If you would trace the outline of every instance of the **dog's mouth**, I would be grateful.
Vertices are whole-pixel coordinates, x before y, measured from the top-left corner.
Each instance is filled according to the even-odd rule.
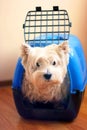
[[[46,80],[45,79],[43,80],[37,81],[35,87],[36,85],[38,89],[47,89],[48,87],[52,87],[56,85],[58,86],[58,81]]]
[[[49,85],[56,85],[61,84],[58,80],[54,80],[50,79],[51,80],[45,80],[45,83]]]
[[[53,79],[48,80],[44,79],[44,80],[38,83],[37,84],[38,87],[42,89],[47,89],[45,88],[56,86],[60,86],[60,82],[57,80],[51,80]]]

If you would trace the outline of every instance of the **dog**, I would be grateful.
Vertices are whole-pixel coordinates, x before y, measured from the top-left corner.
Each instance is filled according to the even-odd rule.
[[[60,44],[53,44],[43,47],[32,47],[27,44],[22,44],[21,51],[22,64],[25,70],[22,83],[22,92],[24,96],[28,98],[30,102],[45,102],[43,103],[52,102],[56,102],[62,100],[67,97],[69,88],[68,89],[67,85],[69,82],[69,78],[67,70],[67,67],[69,63],[69,55],[70,49],[69,45],[67,41],[64,42]]]

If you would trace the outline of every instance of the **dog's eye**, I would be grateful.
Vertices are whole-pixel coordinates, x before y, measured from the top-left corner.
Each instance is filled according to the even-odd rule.
[[[52,61],[54,62],[51,64],[55,66],[56,65],[56,61]]]
[[[39,67],[40,67],[40,65],[37,61],[36,66]]]

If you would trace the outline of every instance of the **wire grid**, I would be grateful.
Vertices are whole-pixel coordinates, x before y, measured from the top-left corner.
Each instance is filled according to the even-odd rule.
[[[48,44],[57,42],[57,43],[62,40],[68,40],[69,38],[71,23],[69,20],[69,18],[68,14],[66,10],[59,10],[58,7],[56,11],[53,7],[53,10],[41,10],[41,7],[40,10],[33,11],[29,11],[26,16],[25,23],[23,25],[24,30],[24,34],[25,42],[27,42],[32,45],[35,46],[38,42],[39,46],[44,46],[41,44]]]

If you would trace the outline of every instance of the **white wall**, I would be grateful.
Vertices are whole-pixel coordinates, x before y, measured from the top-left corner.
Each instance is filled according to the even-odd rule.
[[[87,47],[87,8],[87,0],[0,0],[0,81],[3,80],[7,80],[12,79],[17,59],[20,53],[20,47],[21,45],[24,41],[24,37],[23,32],[22,25],[24,22],[26,14],[29,10],[34,10],[36,6],[42,6],[43,9],[52,9],[52,6],[57,5],[62,9],[66,9],[68,11],[71,22],[72,20],[72,25],[71,32],[79,37],[81,41],[85,52],[86,57],[87,59],[87,51],[86,53]]]

